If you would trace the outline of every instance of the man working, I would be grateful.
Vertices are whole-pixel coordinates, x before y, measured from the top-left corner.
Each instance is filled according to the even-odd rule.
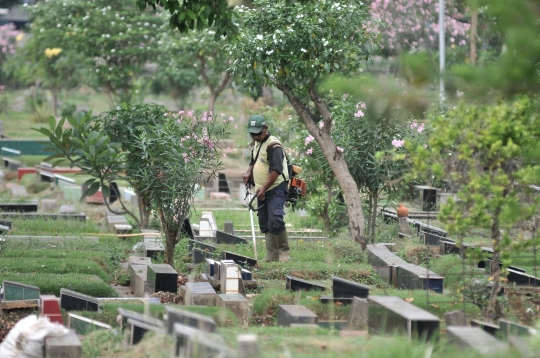
[[[288,174],[286,158],[280,141],[269,133],[265,118],[260,115],[254,115],[249,118],[247,129],[254,141],[249,168],[243,176],[244,185],[253,180],[255,187],[258,207],[264,206],[257,212],[260,230],[265,234],[266,247],[267,251],[265,258],[261,261],[287,261],[291,258],[284,218],[284,206],[288,191]]]

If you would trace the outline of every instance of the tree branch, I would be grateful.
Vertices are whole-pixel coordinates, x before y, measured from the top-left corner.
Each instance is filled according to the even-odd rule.
[[[199,68],[198,69],[203,79],[203,80],[208,87],[212,95],[215,96],[215,91],[205,71],[206,67],[206,62],[203,56],[197,55],[197,57],[200,61],[201,63],[201,67]]]

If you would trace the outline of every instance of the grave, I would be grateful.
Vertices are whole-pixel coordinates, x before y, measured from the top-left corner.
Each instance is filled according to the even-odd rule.
[[[403,334],[407,336],[409,340],[416,339],[425,340],[438,339],[440,319],[436,316],[409,303],[398,297],[380,296],[371,296],[368,298],[369,304],[369,311],[368,328],[369,334],[377,334],[381,335],[396,334]]]
[[[53,295],[40,295],[39,301],[38,314],[39,317],[45,317],[49,319],[49,321],[61,324],[64,324],[57,297]]]
[[[129,310],[122,308],[118,308],[117,310],[119,317],[120,322],[119,323],[121,327],[122,331],[127,328],[127,320],[129,319],[138,321],[143,323],[147,325],[153,326],[159,328],[164,328],[163,322],[156,318],[151,316],[145,315]]]
[[[60,214],[74,214],[76,213],[75,206],[73,205],[67,205],[65,204],[60,206]]]
[[[211,339],[224,343],[222,338],[216,334],[211,333],[199,330],[190,326],[180,323],[174,323],[173,328],[173,332],[176,338],[175,347],[175,357],[195,357],[194,352],[195,347],[197,346],[199,341],[207,339]]]
[[[431,187],[432,186],[419,185],[415,185],[414,188],[415,190],[420,192],[421,199],[422,201],[423,211],[435,211],[436,209],[436,204],[437,188]]]
[[[231,260],[222,260],[220,270],[220,290],[222,293],[239,294],[239,282],[240,276],[237,264]]]
[[[253,274],[249,271],[243,268],[242,268],[240,273],[243,281],[253,281]]]
[[[228,185],[226,177],[224,173],[218,173],[218,192],[225,193],[229,193],[231,192]]]
[[[524,336],[526,337],[534,335],[538,333],[536,328],[531,327],[514,322],[504,319],[500,319],[498,323],[500,328],[499,333],[499,338],[506,339],[511,336]]]
[[[3,301],[6,302],[13,301],[17,301],[38,300],[40,297],[40,290],[38,287],[15,282],[9,281],[5,280],[7,281],[3,281],[4,295]]]
[[[217,297],[217,306],[231,310],[236,315],[240,322],[244,326],[248,324],[249,312],[249,302],[243,295],[239,294],[219,294]]]
[[[208,252],[212,252],[211,253],[215,252],[216,248],[216,247],[208,243],[198,241],[194,240],[188,240],[188,252],[191,252],[193,248],[199,248]]]
[[[55,181],[55,175],[52,171],[46,170],[37,170],[37,174],[41,182],[47,182],[54,183]]]
[[[72,329],[77,334],[83,336],[87,335],[97,330],[111,330],[113,329],[110,325],[97,321],[78,315],[68,312],[68,328]]]
[[[398,217],[399,227],[399,232],[408,236],[413,236],[414,234],[410,226],[409,225],[408,219],[405,217],[400,217],[399,219]]]
[[[420,238],[424,245],[431,246],[439,246],[439,242],[441,239],[445,239],[445,238],[432,233],[420,231]]]
[[[534,287],[540,286],[540,280],[533,276],[516,270],[511,268],[507,268],[507,272],[506,277],[510,283],[514,283],[517,285],[521,285],[536,286]]]
[[[21,162],[11,158],[2,157],[3,161],[4,168],[5,168],[11,171],[17,171],[18,169],[23,167],[23,165]]]
[[[443,286],[444,278],[434,272],[420,266],[412,264],[402,264],[397,266],[397,280],[398,288],[402,289],[423,290],[431,290],[438,293],[443,293]]]
[[[368,255],[368,263],[374,267],[380,277],[387,283],[392,284],[392,267],[390,266],[396,265],[407,264],[407,262],[388,250],[387,246],[379,245],[368,245],[367,251]]]
[[[28,193],[25,187],[21,185],[8,183],[8,184],[4,185],[10,190],[13,197],[24,197],[28,196]]]
[[[185,217],[184,220],[182,230],[189,238],[193,240],[194,238],[194,234],[188,217]]]
[[[354,297],[351,309],[347,323],[346,329],[352,331],[363,331],[368,328],[369,308],[369,304],[367,299],[360,298]]]
[[[207,282],[187,282],[185,286],[185,292],[184,301],[186,305],[209,306],[216,306],[217,295],[215,291],[211,285]]]
[[[288,327],[292,324],[318,324],[318,316],[304,306],[300,305],[279,305],[278,314],[278,319],[277,326],[283,326]]]
[[[126,322],[126,328],[130,331],[129,342],[130,345],[135,345],[139,343],[143,339],[145,334],[150,331],[157,332],[162,332],[162,329],[152,325],[150,325],[134,319],[128,318]]]
[[[493,323],[481,321],[479,320],[471,320],[471,326],[474,327],[478,327],[485,331],[486,332],[496,337],[498,336],[500,330],[499,326]]]
[[[12,229],[12,221],[4,220],[0,220],[0,226],[7,227],[5,228]]]
[[[216,243],[221,244],[245,244],[247,243],[246,239],[236,236],[233,234],[231,234],[217,230],[216,231]]]
[[[258,358],[259,356],[258,338],[256,334],[241,334],[237,336],[237,345],[238,343],[237,352],[237,358]]]
[[[210,223],[208,219],[209,218],[201,218],[200,221],[199,226],[199,230],[198,228],[199,234],[194,238],[198,241],[208,241],[215,242],[215,231],[212,230]]]
[[[68,333],[62,336],[53,336],[45,337],[44,342],[44,358],[78,358],[82,356],[82,345],[76,333],[70,330]]]
[[[65,219],[69,219],[78,220],[84,222],[86,221],[86,214],[28,214],[27,212],[33,211],[37,211],[37,204],[26,203],[21,203],[16,205],[6,204],[12,208],[12,211],[17,211],[19,212],[4,212],[0,213],[0,218],[17,218],[33,220],[34,219],[50,220]],[[0,204],[0,210],[2,210],[3,204]]]
[[[158,259],[158,257],[164,255],[165,250],[163,242],[159,240],[152,239],[151,241],[147,240],[145,240],[143,244],[144,246],[144,256],[153,259]]]
[[[257,265],[257,260],[254,259],[249,257],[223,250],[222,252],[222,256],[223,260],[231,260],[235,262],[237,264],[245,268],[253,267]]]
[[[297,291],[324,291],[327,289],[324,286],[307,281],[297,278],[292,276],[286,275],[286,289],[288,289],[294,292]]]
[[[67,311],[77,310],[78,311],[82,310],[95,311],[97,312],[99,309],[99,304],[98,299],[90,296],[86,295],[73,291],[67,289],[61,288],[60,291],[60,296],[61,308]]]
[[[231,235],[235,235],[234,226],[232,221],[225,221],[224,224],[224,228],[223,232]]]
[[[118,235],[127,234],[131,234],[133,231],[133,229],[131,225],[127,224],[114,224],[114,229],[116,234]]]
[[[147,267],[147,275],[148,285],[150,293],[159,292],[169,292],[178,293],[178,272],[168,264],[148,264]]]
[[[508,345],[498,340],[494,337],[480,328],[478,327],[464,327],[453,326],[447,327],[446,331],[447,341],[450,343],[463,348],[471,348],[482,354],[499,354],[508,348]]]
[[[207,261],[205,260],[210,259],[214,258],[214,254],[212,252],[206,251],[200,248],[194,247],[191,252],[192,252],[192,263],[196,265]]]
[[[109,229],[109,230],[113,231],[115,230],[115,226],[116,224],[120,224],[124,225],[128,224],[128,223],[125,217],[121,215],[110,215],[108,216],[107,217],[107,222]]]
[[[38,211],[38,200],[27,200],[23,202],[8,202],[0,203],[0,210],[6,212],[15,212],[19,213],[36,212]],[[2,217],[8,216],[7,213],[2,213]]]
[[[179,308],[180,306],[177,308],[170,305],[165,305],[165,312],[167,316],[167,333],[171,334],[173,332],[175,324],[179,323],[183,325],[188,326],[201,331],[211,333],[216,331],[216,323],[211,317],[196,313],[185,310]]]
[[[446,326],[465,326],[467,325],[465,312],[464,310],[454,310],[456,311],[451,311],[444,314],[445,322]]]
[[[367,298],[369,294],[369,287],[365,285],[360,284],[347,280],[341,278],[336,276],[332,276],[333,285],[332,287],[334,300],[342,298],[350,298],[352,301],[352,297]]]
[[[144,297],[147,292],[149,293],[150,291],[148,284],[147,275],[147,265],[143,264],[129,264],[130,285],[131,291],[135,296],[140,297]]]

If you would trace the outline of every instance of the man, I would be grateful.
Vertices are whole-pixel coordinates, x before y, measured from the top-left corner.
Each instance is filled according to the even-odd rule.
[[[266,247],[267,251],[263,262],[274,261],[287,261],[291,258],[284,218],[284,206],[288,191],[288,176],[287,163],[283,148],[279,140],[269,133],[265,118],[260,115],[254,115],[249,118],[247,129],[254,141],[249,168],[243,176],[243,180],[245,184],[252,182],[255,186],[258,207],[264,205],[258,212],[260,230],[265,234]]]

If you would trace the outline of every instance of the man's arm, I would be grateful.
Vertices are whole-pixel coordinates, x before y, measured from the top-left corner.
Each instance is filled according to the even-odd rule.
[[[248,169],[247,170],[243,175],[243,181],[245,185],[249,183],[252,177],[253,173],[253,169],[255,162],[253,156],[253,150],[251,156],[251,157]]]

